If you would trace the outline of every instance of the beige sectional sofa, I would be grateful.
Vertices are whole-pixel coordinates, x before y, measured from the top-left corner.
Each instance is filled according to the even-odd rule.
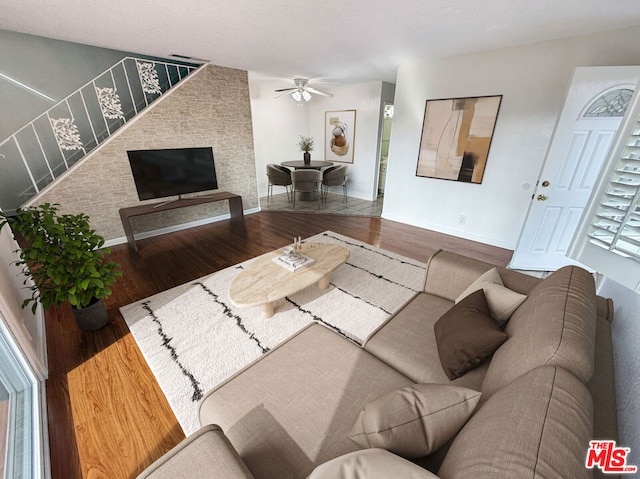
[[[199,405],[202,428],[148,468],[140,477],[299,478],[381,477],[500,478],[588,478],[595,472],[585,469],[585,459],[591,438],[618,440],[610,326],[613,314],[612,301],[596,296],[592,274],[576,266],[564,267],[543,280],[441,250],[429,260],[424,290],[375,331],[361,347],[318,324],[307,327],[206,394]],[[490,346],[482,342],[486,334]]]

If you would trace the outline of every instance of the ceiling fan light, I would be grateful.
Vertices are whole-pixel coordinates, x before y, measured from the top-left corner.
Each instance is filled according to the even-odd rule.
[[[309,101],[311,99],[311,95],[308,91],[304,90],[302,93],[302,97],[305,101]]]
[[[293,92],[292,93],[291,95],[294,100],[299,102],[302,98],[302,95],[300,91],[298,90],[297,90]]]

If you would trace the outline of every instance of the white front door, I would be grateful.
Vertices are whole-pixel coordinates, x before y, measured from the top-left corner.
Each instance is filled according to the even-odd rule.
[[[587,67],[576,69],[544,163],[540,178],[532,196],[532,201],[517,245],[510,264],[512,269],[553,271],[567,264],[579,264],[566,257],[566,252],[590,195],[621,121],[628,101],[640,75],[640,67]]]

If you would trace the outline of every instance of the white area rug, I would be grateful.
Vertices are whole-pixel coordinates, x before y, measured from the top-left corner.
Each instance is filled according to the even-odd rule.
[[[276,314],[267,320],[261,317],[261,308],[235,308],[226,296],[232,280],[251,260],[121,308],[121,312],[185,433],[189,435],[198,429],[197,403],[204,393],[311,322],[318,322],[359,344],[384,321],[423,287],[425,264],[329,231],[309,238],[304,241],[338,244],[351,250],[349,260],[332,274],[330,288],[323,291],[314,286],[275,303]]]

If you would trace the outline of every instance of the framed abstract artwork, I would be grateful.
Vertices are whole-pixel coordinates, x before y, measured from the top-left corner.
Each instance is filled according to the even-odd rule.
[[[425,111],[417,165],[416,176],[442,179],[481,184],[502,98],[502,95],[490,96],[430,100],[426,101]]]
[[[325,111],[325,160],[333,162],[354,163],[354,151],[356,110],[343,110],[341,111]]]

